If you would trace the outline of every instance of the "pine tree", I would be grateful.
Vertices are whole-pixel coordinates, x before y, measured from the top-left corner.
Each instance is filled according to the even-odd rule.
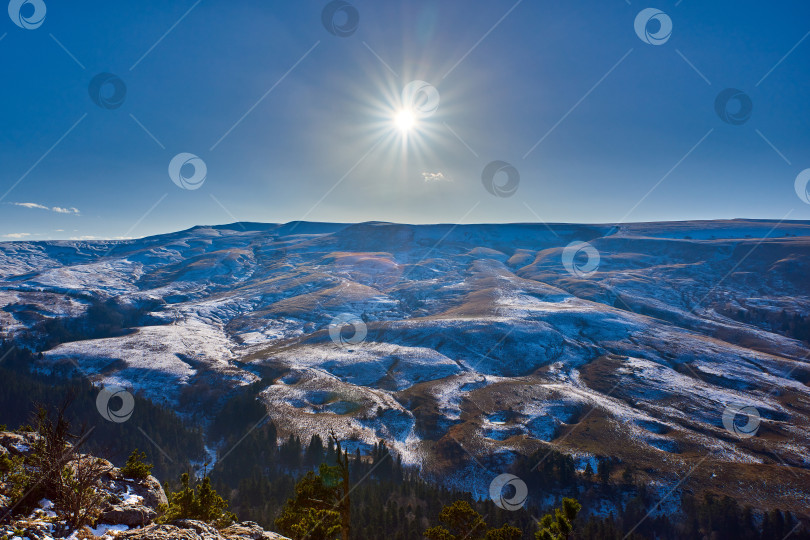
[[[547,514],[542,517],[540,521],[540,528],[535,535],[536,540],[567,540],[573,529],[573,522],[581,508],[581,504],[574,499],[564,497],[561,508],[557,508],[552,514]]]
[[[469,503],[465,501],[457,500],[450,505],[443,508],[439,515],[439,520],[444,524],[439,526],[435,526],[425,531],[424,536],[430,540],[455,540],[473,538],[480,538],[488,526],[479,513],[472,508]]]
[[[306,452],[305,463],[308,466],[316,466],[321,463],[324,458],[324,446],[321,437],[317,434],[313,434],[312,436]]]
[[[179,519],[196,519],[210,523],[217,527],[224,527],[235,521],[236,516],[228,511],[228,504],[216,491],[211,485],[210,478],[206,476],[195,487],[191,486],[190,478],[188,473],[183,473],[180,478],[180,491],[170,494],[168,505],[161,505],[162,516],[158,521],[165,523]]]

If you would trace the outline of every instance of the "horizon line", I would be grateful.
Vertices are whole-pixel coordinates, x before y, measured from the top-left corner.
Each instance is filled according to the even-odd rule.
[[[636,221],[620,223],[602,222],[546,222],[538,221],[504,222],[454,223],[450,222],[420,223],[391,222],[375,220],[352,222],[295,220],[283,222],[239,221],[217,224],[202,224],[176,230],[136,237],[122,238],[108,238],[84,237],[64,239],[52,238],[31,239],[19,238],[0,240],[0,244],[13,244],[55,242],[128,242],[193,231],[197,229],[223,229],[240,227],[246,232],[245,226],[263,226],[280,228],[305,224],[312,225],[331,226],[385,225],[411,227],[486,227],[537,226],[549,229],[553,226],[560,227],[607,227],[612,228],[642,226],[724,223],[777,223],[773,230],[789,225],[810,225],[810,220],[792,220],[772,218],[719,218],[708,219],[645,221]],[[314,234],[302,232],[298,234]]]

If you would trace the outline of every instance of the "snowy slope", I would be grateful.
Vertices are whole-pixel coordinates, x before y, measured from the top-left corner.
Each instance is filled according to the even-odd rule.
[[[599,225],[548,224],[468,225],[332,224],[328,223],[240,224],[197,228],[156,237],[116,242],[0,242],[0,332],[35,344],[43,321],[57,317],[81,322],[93,304],[113,299],[121,306],[151,306],[126,334],[59,344],[45,351],[41,367],[68,362],[99,383],[121,384],[182,409],[180,396],[199,385],[222,398],[234,387],[256,381],[259,366],[271,366],[283,374],[259,394],[281,430],[308,435],[332,427],[364,445],[386,437],[406,462],[420,463],[426,474],[449,474],[464,485],[469,463],[454,466],[441,449],[455,443],[496,468],[508,451],[526,452],[549,445],[578,456],[611,455],[676,479],[709,452],[712,474],[724,467],[759,467],[760,475],[784,466],[796,474],[774,487],[773,500],[784,508],[810,503],[810,370],[804,325],[810,324],[810,222],[732,221]],[[732,402],[756,407],[762,419],[757,438],[740,439],[723,428],[722,413]],[[565,248],[573,241],[589,242],[601,258],[594,274],[579,275],[564,268]],[[362,319],[368,332],[360,343],[336,344],[330,336],[330,322],[343,313]]]

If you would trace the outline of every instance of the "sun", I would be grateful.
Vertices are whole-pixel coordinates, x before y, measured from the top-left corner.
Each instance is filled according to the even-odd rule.
[[[407,132],[412,130],[415,126],[416,120],[412,112],[406,109],[403,109],[396,114],[394,118],[394,123],[399,130],[403,132]]]

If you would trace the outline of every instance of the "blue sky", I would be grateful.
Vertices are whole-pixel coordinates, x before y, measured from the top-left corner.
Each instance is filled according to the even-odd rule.
[[[0,58],[5,82],[0,87],[0,239],[95,238],[135,237],[236,220],[282,222],[299,219],[352,222],[374,220],[420,223],[451,222],[602,222],[732,218],[810,219],[810,207],[796,196],[793,179],[810,165],[810,37],[810,6],[804,1],[578,1],[352,1],[334,20],[339,27],[352,9],[360,16],[356,30],[343,37],[331,34],[321,21],[327,2],[217,1],[61,2],[42,0],[48,11],[40,27],[19,28],[9,15],[0,21]],[[427,82],[440,98],[438,108],[418,119],[410,131],[399,130],[392,119],[403,106],[402,89],[414,80]],[[482,184],[482,170],[496,159],[511,164],[520,176],[518,188],[508,197],[493,196]],[[740,89],[754,105],[749,119],[738,126],[723,121],[715,110],[715,98],[726,88]],[[643,9],[653,7],[668,17],[674,30],[664,44],[649,44],[637,35],[633,22]],[[181,152],[197,156],[208,172],[198,189],[183,189],[169,178],[169,163]],[[92,101],[88,88],[99,73],[113,73],[127,86],[119,107],[103,108]],[[23,21],[36,26],[36,6],[29,1],[21,6]],[[655,36],[660,24],[654,20],[642,27]],[[189,178],[195,170],[190,165],[181,170]],[[101,85],[104,99],[114,88]]]

